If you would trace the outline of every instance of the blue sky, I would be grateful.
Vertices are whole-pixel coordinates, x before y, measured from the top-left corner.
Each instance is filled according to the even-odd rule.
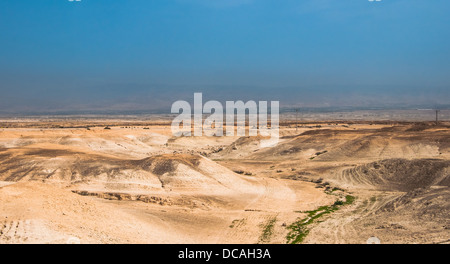
[[[281,106],[371,106],[435,104],[444,104],[450,101],[450,0],[383,0],[379,3],[365,0],[110,0],[83,0],[79,2],[64,0],[1,0],[0,8],[0,112],[76,110],[126,110],[169,109],[173,101],[193,97],[193,92],[203,92],[205,99],[281,100]]]

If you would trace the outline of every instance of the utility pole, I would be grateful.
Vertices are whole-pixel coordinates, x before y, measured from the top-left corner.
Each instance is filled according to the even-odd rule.
[[[438,117],[440,110],[437,109],[435,110],[436,114],[436,125],[438,125]]]

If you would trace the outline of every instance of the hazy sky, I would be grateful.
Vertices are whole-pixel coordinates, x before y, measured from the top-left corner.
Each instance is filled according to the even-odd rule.
[[[195,92],[203,92],[205,99],[281,100],[281,105],[315,106],[352,105],[370,106],[436,104],[448,104],[450,97],[450,0],[384,0],[377,2],[361,0],[83,0],[77,3],[66,0],[0,0],[0,112],[38,112],[66,110],[116,110],[169,109],[174,100],[190,100]]]

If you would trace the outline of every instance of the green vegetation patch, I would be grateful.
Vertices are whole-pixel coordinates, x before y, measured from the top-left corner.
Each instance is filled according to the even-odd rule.
[[[310,225],[320,218],[324,215],[329,214],[339,209],[340,206],[348,205],[354,203],[355,197],[350,195],[346,195],[344,201],[337,200],[333,205],[329,206],[322,206],[313,211],[309,211],[303,212],[308,214],[306,218],[300,220],[295,222],[287,227],[290,231],[286,238],[288,244],[298,244],[303,242],[305,238],[308,234],[310,230],[308,227]]]
[[[275,217],[273,218],[271,218],[265,225],[262,233],[259,239],[259,241],[260,243],[269,242],[271,236],[272,236],[274,228],[275,222],[276,224],[277,218]]]

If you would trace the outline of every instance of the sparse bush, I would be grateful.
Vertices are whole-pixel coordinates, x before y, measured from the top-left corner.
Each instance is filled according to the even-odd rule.
[[[314,181],[313,182],[318,184],[322,183],[323,179],[324,178],[320,178]]]
[[[339,200],[335,201],[336,202],[332,205],[335,206],[343,205],[345,203],[342,201]]]

